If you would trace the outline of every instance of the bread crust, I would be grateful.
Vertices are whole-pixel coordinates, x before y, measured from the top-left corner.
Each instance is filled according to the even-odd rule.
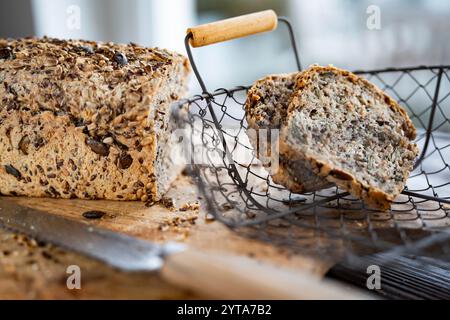
[[[279,156],[277,169],[270,172],[273,182],[284,186],[294,193],[300,193],[309,192],[325,188],[332,184],[315,174],[310,166],[307,162],[300,160],[293,161],[282,153],[272,156],[269,145],[268,150],[260,151],[258,145],[259,139],[266,138],[260,130],[280,129],[286,115],[290,100],[295,88],[295,80],[299,73],[291,73],[289,74],[269,75],[259,80],[249,89],[245,106],[248,129],[253,129],[257,135],[248,134],[251,143],[258,157],[264,156],[265,157]],[[264,166],[269,167],[266,162],[262,161]],[[270,105],[275,102],[277,105]],[[292,89],[287,87],[292,85]]]
[[[124,200],[158,200],[168,188],[173,179],[160,184],[156,179],[159,170],[156,166],[159,149],[170,147],[164,137],[170,134],[167,114],[171,103],[180,98],[186,93],[187,81],[190,70],[187,59],[181,55],[161,49],[146,48],[133,44],[128,45],[77,40],[68,40],[27,38],[14,40],[0,40],[0,152],[0,194],[21,196]],[[173,167],[173,171],[182,169]]]
[[[280,146],[281,152],[292,159],[304,159],[310,163],[315,173],[320,176],[346,190],[356,197],[364,200],[367,206],[381,210],[385,210],[389,209],[392,202],[402,190],[397,190],[391,193],[386,192],[377,187],[359,179],[353,174],[347,170],[342,170],[331,162],[318,158],[313,154],[304,151],[290,143],[289,138],[290,132],[288,124],[289,120],[293,117],[295,112],[301,108],[299,98],[303,91],[309,84],[314,74],[325,72],[332,72],[338,75],[345,77],[354,83],[365,86],[381,97],[386,104],[386,107],[400,114],[404,120],[402,128],[408,142],[401,146],[413,152],[417,156],[419,151],[417,145],[412,142],[416,135],[416,130],[405,110],[401,107],[391,98],[370,82],[350,72],[330,66],[325,67],[317,66],[313,66],[302,74],[297,79],[297,90],[293,97],[288,109],[288,113],[281,133]],[[403,178],[403,187],[407,180],[409,171],[407,170]]]

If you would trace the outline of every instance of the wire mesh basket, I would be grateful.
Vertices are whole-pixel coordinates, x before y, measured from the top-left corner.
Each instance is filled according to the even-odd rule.
[[[292,251],[332,258],[356,256],[383,251],[431,256],[450,260],[450,66],[423,66],[411,68],[396,68],[354,72],[377,85],[401,104],[408,112],[418,131],[417,143],[421,152],[404,190],[388,211],[378,211],[367,208],[363,202],[337,187],[304,194],[294,194],[282,186],[275,184],[256,156],[253,148],[246,134],[245,104],[248,86],[208,91],[196,66],[191,50],[193,35],[192,31],[186,38],[186,49],[192,66],[203,91],[201,95],[179,102],[178,107],[189,106],[188,125],[190,136],[187,147],[190,162],[208,206],[209,213],[241,235],[269,242]],[[302,70],[292,27],[286,18],[277,19],[287,25],[298,69]]]

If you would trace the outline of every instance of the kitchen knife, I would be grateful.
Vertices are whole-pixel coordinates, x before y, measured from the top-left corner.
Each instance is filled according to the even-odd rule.
[[[259,263],[249,258],[193,250],[181,244],[170,243],[161,245],[104,229],[97,228],[78,221],[68,219],[23,206],[18,205],[8,197],[0,197],[0,226],[32,237],[42,241],[54,244],[104,262],[116,268],[126,272],[142,271],[159,272],[164,279],[171,283],[193,291],[210,298],[233,299],[369,299],[374,298],[365,293],[329,280],[323,280],[311,274],[277,267],[266,263]]]

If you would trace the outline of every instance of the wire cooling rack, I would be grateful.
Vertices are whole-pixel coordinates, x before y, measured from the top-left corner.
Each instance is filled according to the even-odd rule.
[[[408,112],[418,131],[417,143],[421,151],[419,158],[403,192],[386,212],[377,211],[366,207],[364,203],[336,187],[306,194],[294,194],[282,186],[275,184],[256,156],[246,134],[245,105],[248,86],[208,91],[197,68],[189,45],[192,34],[188,34],[185,43],[191,64],[203,91],[201,95],[179,102],[178,106],[189,106],[188,125],[190,138],[186,145],[187,154],[211,215],[242,235],[273,243],[289,250],[332,257],[344,255],[359,255],[388,250],[394,252],[433,256],[449,260],[450,253],[450,66],[424,66],[409,68],[395,68],[355,72],[371,81],[399,102]],[[302,70],[292,27],[287,19],[279,18],[288,28],[298,69]]]

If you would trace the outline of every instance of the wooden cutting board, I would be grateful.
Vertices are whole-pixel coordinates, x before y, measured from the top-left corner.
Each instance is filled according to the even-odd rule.
[[[156,242],[178,241],[200,250],[211,250],[231,254],[248,256],[260,261],[266,261],[277,265],[305,270],[322,276],[332,264],[319,258],[294,254],[273,245],[240,236],[217,221],[212,221],[210,216],[203,207],[203,200],[189,177],[181,175],[166,197],[174,201],[174,206],[159,204],[148,207],[140,202],[123,202],[96,200],[95,201],[27,198],[18,197],[13,199],[17,204],[38,209],[56,215]],[[196,298],[192,294],[173,287],[162,281],[157,274],[128,274],[117,271],[93,260],[44,244],[40,244],[33,240],[2,231],[0,235],[2,239],[0,247],[0,298],[180,298]],[[67,278],[66,269],[69,264],[81,265],[82,273],[82,290],[67,290],[65,282]],[[106,214],[99,219],[88,219],[83,214],[90,211],[100,211]],[[201,209],[196,209],[198,203]]]

